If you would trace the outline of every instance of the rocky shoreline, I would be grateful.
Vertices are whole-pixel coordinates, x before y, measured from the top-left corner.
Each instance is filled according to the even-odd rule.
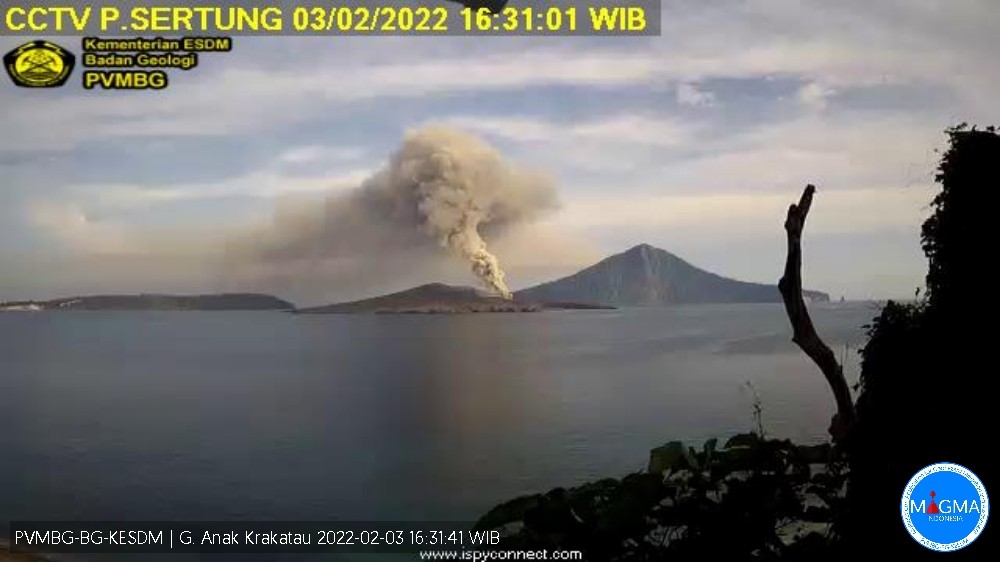
[[[846,466],[836,458],[830,445],[796,446],[789,441],[767,440],[750,433],[732,437],[719,449],[714,438],[697,450],[675,441],[652,450],[647,469],[620,479],[610,478],[567,489],[561,488],[515,499],[493,508],[477,522],[476,530],[499,530],[502,537],[500,549],[577,549],[593,560],[638,560],[716,556],[765,559],[797,558],[823,549],[830,541],[834,513],[846,494]]]

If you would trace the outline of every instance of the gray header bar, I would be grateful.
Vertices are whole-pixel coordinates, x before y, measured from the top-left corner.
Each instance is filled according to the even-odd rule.
[[[0,9],[0,35],[33,38],[48,36],[154,37],[159,36],[355,36],[374,35],[397,36],[652,36],[660,34],[661,0],[510,0],[503,8],[493,11],[471,7],[490,3],[473,0],[291,0],[193,2],[143,0],[78,2],[66,0],[35,0],[31,2],[5,2]]]

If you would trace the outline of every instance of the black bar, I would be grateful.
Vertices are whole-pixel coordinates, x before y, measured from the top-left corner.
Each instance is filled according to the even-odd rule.
[[[161,522],[112,521],[90,522],[16,521],[10,523],[10,546],[12,552],[57,553],[370,553],[413,553],[423,551],[469,551],[495,547],[500,541],[499,531],[472,531],[473,524],[465,522],[343,522]]]

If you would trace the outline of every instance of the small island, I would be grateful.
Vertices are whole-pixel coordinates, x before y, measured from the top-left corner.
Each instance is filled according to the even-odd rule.
[[[294,310],[295,306],[289,302],[270,295],[249,293],[226,293],[222,294],[186,295],[148,294],[130,295],[106,295],[73,297],[42,301],[17,301],[0,303],[0,311],[47,311],[51,310],[64,311],[152,311],[156,310],[169,311],[279,311]]]
[[[586,309],[611,309],[615,307],[580,303],[559,303],[509,299],[471,287],[446,285],[441,283],[431,283],[395,293],[367,299],[296,310],[298,314],[450,314],[473,313],[534,312],[549,310]]]

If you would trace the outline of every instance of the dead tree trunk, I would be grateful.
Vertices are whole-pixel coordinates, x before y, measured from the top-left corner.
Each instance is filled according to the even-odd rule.
[[[837,412],[832,421],[829,431],[834,441],[840,443],[844,441],[854,421],[854,409],[848,385],[844,377],[842,367],[837,361],[833,352],[818,335],[810,318],[802,292],[801,269],[801,236],[816,188],[810,184],[805,189],[798,204],[792,204],[789,208],[784,227],[787,234],[788,251],[784,274],[778,284],[793,331],[793,340],[819,367],[833,392],[837,407]]]

